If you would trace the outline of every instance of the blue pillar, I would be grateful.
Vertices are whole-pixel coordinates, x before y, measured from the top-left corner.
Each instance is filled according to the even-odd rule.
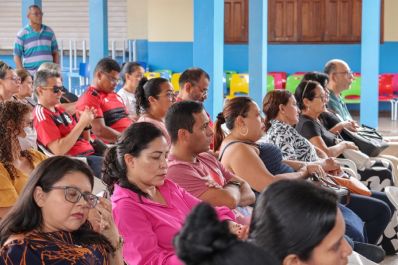
[[[208,97],[204,104],[207,111],[214,120],[216,115],[222,111],[223,101],[223,67],[224,31],[224,1],[204,0],[194,0],[194,31],[193,54],[193,66],[203,68],[210,76],[211,80],[209,87],[209,92]]]
[[[99,60],[109,55],[108,46],[108,23],[107,0],[89,0],[89,16],[90,38],[89,57],[89,61],[91,72],[91,78],[93,75],[94,69]]]
[[[267,34],[268,28],[267,24],[268,14],[268,0],[250,0],[249,3],[249,71],[249,83],[250,87],[249,94],[257,103],[261,107],[263,98],[267,92]]]
[[[360,122],[361,124],[365,124],[377,128],[378,126],[378,85],[379,63],[380,33],[380,24],[381,0],[362,0],[362,28],[361,51],[361,73],[362,77],[361,84]]]
[[[42,7],[42,1],[40,0],[22,0],[22,8],[21,12],[22,16],[22,27],[26,26],[29,22],[27,15],[28,7],[32,5],[36,5]]]

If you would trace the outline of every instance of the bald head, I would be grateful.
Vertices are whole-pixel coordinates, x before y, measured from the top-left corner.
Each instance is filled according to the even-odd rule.
[[[329,81],[328,88],[336,94],[340,94],[343,91],[349,88],[354,78],[353,77],[351,69],[345,61],[338,59],[332,59],[325,64],[324,71],[329,77]]]

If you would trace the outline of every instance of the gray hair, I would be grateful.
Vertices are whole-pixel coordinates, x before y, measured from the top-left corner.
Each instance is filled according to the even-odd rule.
[[[59,73],[60,76],[61,74],[61,69],[60,65],[52,62],[44,62],[46,63],[42,63],[38,69],[38,71],[46,70],[47,71],[53,71]]]
[[[43,87],[47,86],[48,82],[48,79],[53,78],[59,78],[61,77],[59,73],[55,71],[47,70],[39,70],[41,71],[37,71],[35,75],[33,86],[35,90],[39,87]]]

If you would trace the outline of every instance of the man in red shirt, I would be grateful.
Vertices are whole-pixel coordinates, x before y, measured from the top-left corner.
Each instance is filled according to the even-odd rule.
[[[88,162],[95,172],[99,177],[102,160],[101,156],[95,156],[95,151],[89,140],[89,128],[96,115],[96,110],[87,106],[80,114],[80,118],[78,122],[71,116],[59,105],[62,94],[63,87],[59,73],[53,71],[43,70],[36,73],[34,84],[35,91],[38,97],[38,104],[35,108],[33,113],[34,119],[34,126],[37,132],[37,139],[39,143],[45,147],[55,155],[59,155],[84,156],[88,158]]]
[[[132,124],[132,120],[129,119],[127,111],[122,99],[114,90],[117,85],[120,81],[119,75],[120,67],[116,61],[110,58],[104,58],[97,63],[94,72],[94,78],[93,83],[79,99],[75,108],[79,111],[83,111],[86,106],[93,108],[97,111],[96,116],[92,123],[92,131],[96,136],[105,141],[111,143],[115,142],[120,134],[128,127]]]

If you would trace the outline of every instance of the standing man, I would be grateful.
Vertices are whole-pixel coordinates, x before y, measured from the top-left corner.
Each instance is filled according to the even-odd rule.
[[[19,31],[14,45],[14,59],[17,69],[21,69],[24,68],[30,72],[30,74],[34,75],[41,64],[45,62],[53,62],[59,65],[59,58],[57,41],[54,33],[52,29],[42,23],[43,14],[41,8],[36,5],[29,6],[27,16],[29,20],[29,25],[26,26]]]

